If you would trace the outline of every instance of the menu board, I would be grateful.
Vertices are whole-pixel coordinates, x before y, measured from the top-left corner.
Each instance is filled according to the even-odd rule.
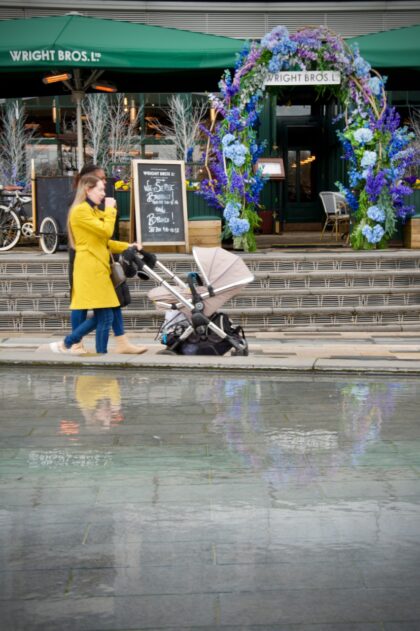
[[[58,228],[61,233],[66,233],[66,228],[68,212],[75,195],[74,178],[67,176],[58,176],[56,177],[36,177],[34,184],[33,204],[35,208],[33,214],[35,226],[35,230],[39,230],[40,224],[45,217],[51,217],[57,222]]]
[[[132,164],[136,225],[136,239],[144,245],[180,245],[185,244],[188,248],[188,223],[185,182],[185,166],[183,161],[134,160]]]
[[[279,158],[260,158],[256,164],[256,170],[262,170],[262,175],[270,179],[279,179],[277,180],[285,179],[285,173],[283,159]]]

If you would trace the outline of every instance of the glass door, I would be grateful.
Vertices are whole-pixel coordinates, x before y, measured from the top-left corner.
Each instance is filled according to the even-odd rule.
[[[319,221],[319,203],[318,199],[320,167],[322,161],[321,130],[319,126],[315,124],[286,125],[285,159],[286,179],[284,183],[283,206],[283,213],[284,221],[288,223],[315,223]]]
[[[287,162],[288,167],[287,176],[287,197],[289,203],[301,203],[312,202],[316,197],[316,179],[315,175],[316,171],[316,156],[311,149],[298,148],[289,150]]]

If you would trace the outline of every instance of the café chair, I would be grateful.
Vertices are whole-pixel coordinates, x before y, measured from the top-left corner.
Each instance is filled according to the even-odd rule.
[[[341,232],[340,227],[344,224],[348,225],[350,220],[350,216],[348,212],[348,206],[345,197],[340,193],[332,191],[324,191],[319,193],[326,216],[325,223],[320,238],[322,239],[327,226],[332,226],[332,233],[336,235],[336,241]]]

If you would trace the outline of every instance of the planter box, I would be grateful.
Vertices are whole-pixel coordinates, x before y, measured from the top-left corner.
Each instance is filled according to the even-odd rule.
[[[403,242],[405,248],[420,248],[420,217],[413,217],[408,220],[403,229]]]
[[[118,212],[118,217],[119,221],[128,221],[130,218],[130,201],[131,191],[115,191],[114,196],[116,200],[116,204]]]
[[[221,216],[221,211],[220,213],[209,205],[205,199],[201,195],[196,192],[192,191],[187,191],[187,201],[188,219],[206,219],[206,217],[210,215],[217,216]]]
[[[206,220],[192,220],[188,221],[189,246],[187,253],[191,253],[193,246],[208,247],[221,247],[221,219],[210,218]],[[148,245],[144,247],[148,252],[157,253],[184,253],[186,250],[184,245],[166,245],[158,246]]]
[[[221,219],[209,219],[207,220],[197,220],[188,222],[188,227],[190,252],[193,246],[210,247],[220,247],[221,243]]]

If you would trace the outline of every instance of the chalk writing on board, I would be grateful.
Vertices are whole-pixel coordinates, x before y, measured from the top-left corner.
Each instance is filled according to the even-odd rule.
[[[144,244],[148,242],[157,243],[185,243],[186,203],[185,204],[184,165],[181,161],[164,162],[139,161],[134,161],[134,172],[136,203],[139,210],[138,214],[140,223],[141,240]]]

